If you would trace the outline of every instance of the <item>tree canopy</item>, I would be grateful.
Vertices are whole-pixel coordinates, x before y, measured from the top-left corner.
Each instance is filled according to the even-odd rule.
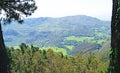
[[[23,21],[23,18],[26,16],[30,16],[37,8],[35,5],[35,1],[33,0],[0,0],[0,15],[3,14],[2,18],[1,16],[1,20],[2,20],[4,24],[9,23],[12,21],[16,20],[17,21],[20,23],[24,22]]]
[[[33,0],[0,0],[0,16],[1,14],[0,19],[0,73],[9,73],[9,60],[5,46],[2,32],[2,28],[1,25],[4,24],[8,24],[12,22],[12,21],[16,21],[20,23],[24,22],[23,21],[23,18],[26,16],[30,16],[33,12],[34,14],[34,12],[37,8],[35,4],[35,1]]]

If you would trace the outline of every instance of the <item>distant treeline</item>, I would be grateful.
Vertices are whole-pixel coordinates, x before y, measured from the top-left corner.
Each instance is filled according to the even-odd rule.
[[[88,54],[84,54],[81,52],[80,52],[75,56],[67,55],[63,55],[63,53],[61,52],[55,52],[51,49],[45,50],[40,50],[39,47],[32,46],[34,45],[29,46],[23,43],[19,46],[19,49],[11,48],[13,47],[9,48],[7,46],[7,49],[10,61],[10,69],[11,73],[107,73],[107,69],[109,64],[109,55],[108,51],[104,51],[106,50],[99,52],[89,52]]]

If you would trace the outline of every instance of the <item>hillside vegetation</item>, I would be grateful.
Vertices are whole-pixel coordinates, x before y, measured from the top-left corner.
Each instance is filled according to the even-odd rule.
[[[68,55],[69,54],[76,55],[79,51],[84,49],[85,51],[86,52],[90,50],[96,51],[101,49],[103,45],[110,41],[110,22],[108,21],[103,21],[96,18],[91,17],[82,15],[77,15],[79,16],[71,16],[59,18],[50,18],[48,17],[40,18],[26,19],[22,25],[15,22],[11,23],[11,25],[3,26],[3,29],[4,39],[7,46],[17,46],[22,43],[32,44],[40,47],[41,48],[56,48],[57,50],[60,49],[66,51]],[[105,45],[108,46],[107,48],[109,48],[109,46],[110,45]]]
[[[42,50],[38,47],[36,47],[32,45],[27,45],[23,43],[17,48],[7,48],[8,53],[10,60],[10,69],[11,73],[107,73],[107,69],[109,64],[109,51],[108,49],[99,51],[100,52],[92,52],[90,51],[89,53],[85,54],[81,51],[75,56],[66,55],[61,52],[56,52],[53,50],[49,48],[48,50]]]

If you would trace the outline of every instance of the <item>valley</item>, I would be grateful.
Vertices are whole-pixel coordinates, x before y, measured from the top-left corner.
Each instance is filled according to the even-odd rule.
[[[110,47],[110,38],[111,32],[110,25],[110,21],[106,21],[100,20],[96,18],[88,16],[82,15],[79,15],[75,16],[70,16],[58,18],[53,18],[47,17],[37,18],[25,19],[23,24],[18,24],[17,22],[13,22],[9,25],[4,25],[3,28],[3,32],[4,36],[5,44],[10,47],[15,46],[15,47],[20,45],[21,43],[25,43],[31,45],[39,46],[41,50],[42,49],[48,49],[50,48],[55,50],[56,51],[61,51],[65,53],[63,54],[70,54],[74,55],[80,51],[81,50],[85,52],[85,53],[91,50],[94,51],[98,51],[104,48],[105,49],[111,48]],[[107,45],[103,47],[104,44],[108,44]]]

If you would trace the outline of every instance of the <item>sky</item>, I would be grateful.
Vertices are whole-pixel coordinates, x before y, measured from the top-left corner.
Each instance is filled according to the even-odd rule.
[[[42,17],[56,17],[54,18],[59,17],[69,16],[78,15],[85,15],[94,17],[98,18],[102,20],[111,20],[112,8],[112,0],[35,0],[36,2],[36,6],[37,4],[38,8],[32,16],[29,16],[33,18]]]

